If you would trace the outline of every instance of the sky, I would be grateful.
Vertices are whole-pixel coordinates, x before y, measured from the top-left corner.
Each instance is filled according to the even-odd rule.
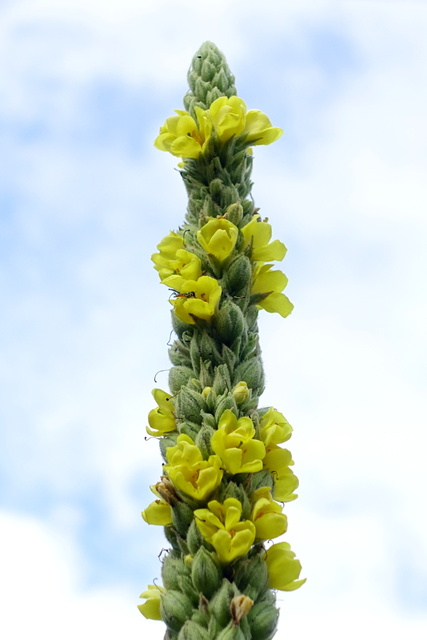
[[[45,640],[98,637],[161,640],[164,624],[145,620],[136,609],[139,593],[160,576],[159,552],[168,543],[139,517],[161,472],[156,440],[145,440],[146,415],[153,406],[152,387],[167,388],[167,345],[171,331],[167,289],[161,286],[149,259],[160,239],[181,224],[187,205],[174,157],[157,151],[152,144],[164,119],[181,107],[191,58],[204,40],[213,40],[225,54],[236,79],[237,91],[250,108],[263,110],[286,133],[274,146],[255,149],[253,197],[289,251],[282,266],[289,279],[287,293],[296,308],[288,319],[264,312],[259,321],[267,386],[260,403],[283,412],[295,429],[290,445],[300,483],[299,499],[286,507],[290,528],[285,536],[302,562],[307,583],[295,593],[279,593],[281,616],[278,637],[307,640],[315,635],[333,640],[379,637],[422,639],[427,636],[427,520],[423,506],[426,483],[427,272],[427,77],[427,2],[381,0],[293,1],[219,0],[209,3],[133,0],[4,0],[0,2],[0,431],[0,634],[10,640],[20,640],[42,630]]]

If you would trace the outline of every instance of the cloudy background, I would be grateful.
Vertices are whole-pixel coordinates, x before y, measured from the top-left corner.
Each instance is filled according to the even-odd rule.
[[[427,2],[420,1],[218,0],[214,3],[163,0],[1,0],[0,5],[0,355],[0,633],[9,640],[43,634],[45,640],[101,637],[105,639],[163,638],[163,624],[144,620],[136,608],[139,593],[160,574],[160,530],[141,521],[140,512],[151,499],[147,485],[157,480],[161,464],[155,440],[145,441],[146,413],[152,408],[151,388],[167,386],[167,373],[154,373],[168,368],[169,306],[149,259],[159,239],[182,222],[186,205],[183,185],[174,169],[176,160],[151,146],[160,125],[182,102],[190,59],[203,41],[212,39],[226,55],[248,108],[260,108],[286,133],[274,146],[256,149],[254,200],[289,249],[283,267],[289,278],[288,294],[296,308],[287,320],[265,313],[260,328],[268,386],[261,403],[278,407],[295,427],[291,445],[301,483],[299,500],[287,507],[290,526],[286,536],[303,563],[307,584],[295,593],[279,594],[282,611],[280,636],[294,640],[378,638],[422,640],[427,634],[426,402],[427,242]]]

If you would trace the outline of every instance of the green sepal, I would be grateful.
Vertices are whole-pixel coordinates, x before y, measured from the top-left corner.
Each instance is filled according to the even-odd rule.
[[[235,225],[238,226],[242,219],[243,215],[243,208],[240,202],[235,202],[228,206],[226,211],[224,215],[227,219]]]
[[[190,568],[186,566],[181,557],[181,554],[170,552],[163,561],[161,572],[163,583],[166,590],[181,590],[178,581],[180,577],[185,576],[190,577]]]
[[[209,616],[206,610],[200,610],[200,608],[196,610],[195,610],[193,614],[191,619],[201,626],[205,628],[205,635],[206,633],[206,628],[209,622]]]
[[[175,366],[170,369],[169,374],[169,386],[171,390],[172,395],[175,396],[181,389],[184,386],[193,378],[195,377],[194,371],[190,368],[186,366]]]
[[[199,333],[194,333],[190,344],[189,351],[192,366],[197,375],[199,375],[201,362],[201,357],[199,343]]]
[[[200,362],[200,369],[199,378],[201,386],[201,389],[212,386],[213,382],[212,363],[208,362]]]
[[[259,596],[265,592],[268,588],[268,568],[261,554],[256,552],[250,557],[241,560],[237,562],[235,571],[234,580],[239,590],[256,602]]]
[[[199,593],[196,589],[191,578],[188,576],[180,576],[178,580],[179,586],[179,590],[185,594],[191,601],[194,607],[198,606],[199,598]]]
[[[216,367],[212,387],[216,394],[221,395],[231,390],[231,378],[230,373],[228,368],[226,364]]]
[[[161,600],[161,615],[168,628],[175,632],[179,632],[185,621],[191,617],[193,610],[193,606],[190,599],[184,594],[176,590],[171,590],[163,594]]]
[[[272,474],[268,470],[264,469],[260,471],[249,475],[245,485],[246,490],[250,498],[254,492],[258,489],[263,487],[267,487],[273,490],[274,482]]]
[[[222,346],[222,359],[224,363],[225,364],[226,364],[231,374],[234,372],[237,360],[236,356],[230,348],[224,344]]]
[[[204,398],[201,393],[194,391],[187,387],[183,387],[175,398],[175,410],[177,419],[187,420],[199,425],[202,420],[201,411],[206,409],[206,406]]]
[[[245,381],[254,394],[260,396],[264,389],[264,375],[262,363],[260,357],[255,357],[242,363],[235,369],[233,383],[236,384],[240,381]]]
[[[177,634],[172,631],[168,629],[167,629],[165,634],[163,640],[178,640],[178,634]]]
[[[204,539],[197,526],[194,519],[189,528],[186,541],[188,546],[189,552],[194,556],[200,548],[202,546],[206,548],[208,547],[212,548]]]
[[[209,604],[209,610],[211,614],[217,622],[220,628],[225,628],[231,619],[231,600],[239,593],[235,584],[230,582],[228,579],[224,578],[220,587],[211,600]]]
[[[225,629],[223,629],[217,637],[216,640],[247,640],[248,636],[245,634],[240,625],[235,626],[232,620]]]
[[[200,427],[199,425],[190,421],[186,421],[178,424],[178,429],[180,434],[184,434],[188,436],[189,436],[194,442],[196,438]]]
[[[211,413],[202,412],[202,422],[203,426],[205,426],[209,427],[214,430],[216,429],[217,425],[213,414]],[[215,410],[216,402],[217,400],[215,396],[215,404],[213,408],[213,413]]]
[[[252,607],[248,615],[248,620],[252,638],[256,638],[258,640],[271,640],[276,632],[279,614],[279,610],[274,605],[268,605],[264,602],[259,602]]]
[[[242,334],[246,329],[246,322],[242,311],[235,303],[230,300],[225,300],[215,316],[215,326],[220,341],[228,345],[232,344],[236,337]]]
[[[172,509],[172,521],[174,526],[177,531],[181,536],[185,537],[187,532],[190,525],[193,520],[193,510],[187,503],[183,502],[177,502]]]
[[[164,528],[164,533],[167,540],[172,546],[173,550],[176,552],[182,553],[185,557],[189,552],[187,544],[184,538],[182,538],[173,526],[169,525]]]
[[[178,318],[174,311],[171,311],[172,325],[174,331],[178,337],[184,344],[190,340],[193,332],[193,328],[189,326],[189,325]]]
[[[195,443],[199,448],[205,461],[214,453],[211,446],[211,439],[214,432],[213,428],[204,424],[203,424],[201,428],[196,437]],[[202,417],[204,421],[204,417],[202,416]]]
[[[242,340],[241,347],[240,357],[241,361],[245,361],[253,355],[259,352],[259,343],[258,334],[251,331],[246,335],[246,340]]]
[[[180,341],[176,340],[169,349],[169,357],[173,365],[178,366],[182,365],[185,366],[191,366],[191,361],[189,355],[189,348]]]
[[[201,337],[199,344],[200,354],[203,361],[210,361],[214,367],[222,363],[221,355],[217,347],[216,341],[212,338],[205,332],[204,332]]]
[[[228,291],[232,296],[245,297],[248,295],[250,289],[252,278],[252,270],[251,263],[248,257],[241,254],[231,262],[225,274],[224,279]]]
[[[191,577],[194,585],[198,592],[206,596],[206,598],[210,599],[220,586],[222,578],[222,572],[216,559],[216,554],[208,551],[203,547],[201,547],[194,556],[191,568]]]
[[[207,631],[205,627],[202,626],[193,620],[187,620],[181,629],[178,636],[178,640],[206,640],[206,635]]]

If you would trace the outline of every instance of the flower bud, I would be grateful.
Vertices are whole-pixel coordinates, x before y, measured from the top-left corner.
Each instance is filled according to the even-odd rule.
[[[203,397],[201,394],[186,387],[182,387],[175,399],[175,409],[177,418],[190,420],[196,424],[200,424],[202,419],[201,412],[205,407],[205,402]]]
[[[185,536],[187,532],[189,526],[193,519],[193,511],[189,505],[184,502],[177,502],[172,510],[172,521],[175,528],[181,536]]]
[[[224,628],[228,624],[231,619],[231,613],[230,604],[232,599],[238,592],[235,584],[230,582],[224,578],[221,587],[214,595],[209,604],[209,610],[211,614],[217,621],[220,628]]]
[[[161,573],[162,573],[163,584],[167,590],[180,590],[178,579],[182,576],[190,577],[190,571],[177,553],[169,552],[163,561]]]
[[[244,315],[240,308],[228,299],[222,305],[216,315],[216,327],[219,338],[224,344],[232,344],[235,338],[241,334],[245,330],[246,326]]]
[[[187,620],[184,625],[181,629],[178,636],[178,640],[206,640],[207,631],[205,627],[192,620]]]
[[[161,476],[161,481],[157,482],[154,488],[158,495],[167,503],[172,506],[181,499],[177,495],[174,487],[170,480],[167,476]],[[175,446],[176,442],[175,443],[171,446]]]
[[[225,274],[225,282],[228,290],[232,296],[240,297],[244,297],[248,294],[252,280],[252,269],[250,261],[248,257],[241,254],[232,261]]]
[[[186,323],[179,319],[175,313],[171,312],[172,322],[173,329],[179,339],[185,342],[191,338],[193,331],[191,327]],[[187,340],[183,339],[187,336]],[[186,336],[183,334],[187,334]]]
[[[215,372],[213,384],[213,389],[216,394],[220,395],[228,391],[231,387],[231,380],[229,371],[227,366],[223,364],[216,367]]]
[[[221,363],[221,356],[218,350],[217,346],[216,341],[211,338],[206,332],[203,332],[199,344],[200,352],[200,356],[204,362],[205,361],[211,362],[212,366],[216,366]]]
[[[218,422],[222,415],[227,409],[232,411],[237,417],[238,411],[236,403],[233,397],[227,394],[224,398],[219,399],[215,412],[215,418],[217,422]]]
[[[193,370],[188,367],[184,366],[175,366],[170,369],[169,376],[169,384],[171,391],[174,396],[181,390],[181,388],[187,384],[192,377],[193,379],[195,375]]]
[[[240,591],[247,595],[256,602],[259,595],[265,591],[268,587],[269,576],[266,564],[263,558],[258,553],[256,555],[247,559],[240,560],[236,567],[235,580],[237,586]]]
[[[193,610],[193,606],[189,598],[181,592],[174,590],[166,592],[162,597],[161,602],[161,612],[162,618],[165,622],[168,628],[175,632],[179,632],[185,621],[191,617]]]
[[[264,374],[261,360],[259,357],[255,357],[242,363],[236,368],[234,378],[235,382],[241,381],[245,381],[250,389],[252,389],[255,395],[260,395],[264,389]]]
[[[197,435],[195,440],[195,444],[199,447],[203,457],[206,461],[213,452],[211,445],[211,439],[214,432],[214,429],[208,426],[203,425]]]
[[[276,629],[279,615],[279,611],[275,606],[266,604],[265,602],[260,602],[253,607],[249,613],[248,620],[252,636],[258,640],[269,640],[274,636]]]
[[[230,622],[226,628],[222,630],[220,634],[217,636],[216,640],[246,640],[246,636],[240,627],[241,626],[235,626],[233,622]]]
[[[193,556],[197,553],[201,546],[205,546],[205,541],[196,524],[194,519],[189,528],[187,535],[187,543],[189,551]]]
[[[224,215],[231,222],[235,225],[238,226],[242,219],[243,213],[243,208],[239,201],[230,205],[227,209]]]
[[[239,381],[232,391],[232,395],[237,404],[241,404],[245,402],[249,397],[251,392],[247,385],[246,381]]]
[[[209,552],[202,546],[195,555],[194,558],[191,569],[191,575],[193,583],[196,589],[203,594],[209,599],[219,587],[222,579],[222,572],[216,560],[215,554]]]

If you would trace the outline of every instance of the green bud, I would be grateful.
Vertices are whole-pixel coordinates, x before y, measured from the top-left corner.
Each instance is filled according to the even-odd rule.
[[[161,602],[161,615],[168,628],[175,632],[179,632],[184,623],[191,617],[193,610],[193,606],[189,598],[184,594],[175,590],[171,590],[162,595]]]
[[[169,525],[164,527],[164,534],[166,539],[171,545],[174,551],[179,552],[181,548],[179,540],[180,536],[172,526]]]
[[[235,626],[232,620],[225,629],[223,629],[217,637],[216,640],[246,640],[247,636],[244,633],[239,625]]]
[[[182,576],[190,577],[190,569],[185,564],[178,553],[170,552],[163,561],[161,572],[162,576],[163,584],[166,590],[180,590],[178,579]]]
[[[176,340],[170,348],[169,351],[169,357],[173,365],[178,366],[182,365],[186,366],[191,365],[191,361],[189,355],[189,348],[183,345],[180,341]]]
[[[238,418],[238,414],[239,415],[236,403],[233,397],[227,394],[225,397],[220,398],[217,404],[215,415],[215,419],[217,423],[221,417],[224,411],[227,409],[231,410]]]
[[[248,615],[248,620],[250,627],[252,638],[256,638],[258,640],[270,640],[274,635],[276,631],[279,614],[279,610],[272,605],[268,605],[264,602],[260,602],[254,606]]]
[[[187,596],[191,601],[194,607],[198,606],[199,600],[199,592],[196,590],[190,577],[186,576],[180,576],[178,579],[179,586],[179,590]]]
[[[235,575],[235,582],[240,591],[251,598],[255,602],[260,594],[267,590],[268,586],[268,571],[266,563],[259,553],[249,558],[240,560],[237,565]]]
[[[193,331],[193,327],[190,328],[188,324],[180,320],[172,310],[171,313],[173,330],[181,341],[182,340],[185,344],[191,338]]]
[[[184,434],[189,436],[193,441],[196,439],[199,428],[199,425],[196,424],[189,421],[187,421],[178,424],[178,429],[180,434]]]
[[[190,525],[193,520],[193,511],[189,505],[184,502],[177,502],[174,506],[172,510],[172,520],[173,524],[180,535],[185,537],[187,532]]]
[[[246,318],[248,329],[251,331],[257,331],[257,326],[258,310],[255,305],[250,305],[252,306],[249,306],[246,312]]]
[[[213,383],[212,364],[209,362],[201,362],[200,367],[199,379],[200,383],[202,389],[206,387],[210,387]]]
[[[204,424],[198,433],[196,438],[195,443],[199,448],[202,454],[204,460],[207,460],[213,453],[211,445],[211,439],[214,432],[213,428]],[[210,414],[205,414],[205,416],[210,416]]]
[[[193,620],[188,620],[181,629],[178,636],[178,640],[206,640],[207,631],[205,627],[202,626]]]
[[[219,339],[225,344],[232,344],[236,337],[243,333],[246,329],[246,323],[243,313],[239,307],[230,300],[225,300],[215,317],[215,324]]]
[[[233,598],[238,592],[236,585],[224,578],[220,588],[211,600],[209,604],[209,610],[211,614],[216,620],[220,628],[224,628],[231,620],[231,610],[230,605]]]
[[[194,371],[188,367],[184,366],[175,366],[170,369],[169,374],[169,384],[171,392],[174,397],[181,389],[184,386],[194,377]]]
[[[191,575],[194,586],[199,592],[204,594],[208,598],[210,598],[220,586],[222,578],[222,572],[216,559],[216,554],[208,552],[203,546],[195,554],[191,569]]]
[[[249,292],[252,280],[252,269],[250,261],[248,257],[242,254],[234,259],[229,266],[225,275],[225,281],[227,289],[232,296],[245,297]]]
[[[212,387],[216,394],[220,395],[227,392],[231,389],[231,382],[230,373],[226,365],[219,365],[215,370],[214,380]]]
[[[178,635],[170,630],[168,628],[164,636],[164,640],[176,640],[178,639]]]
[[[231,374],[232,372],[233,374],[235,367],[237,358],[233,351],[227,346],[223,344],[222,347],[222,359],[224,363],[225,364],[226,364]]]
[[[243,214],[243,208],[240,202],[236,202],[228,206],[226,211],[224,215],[227,219],[235,225],[238,226],[241,221]]]
[[[194,556],[200,548],[202,546],[207,547],[205,541],[196,524],[194,519],[189,528],[187,535],[187,542],[188,548],[190,553]]]
[[[197,375],[200,372],[201,358],[199,343],[199,337],[198,333],[194,333],[190,343],[189,352],[192,366]]]
[[[214,390],[210,386],[207,386],[202,390],[202,394],[205,400],[206,406],[208,411],[212,413],[215,409],[217,396]]]
[[[235,369],[234,384],[236,384],[240,381],[246,381],[249,388],[253,390],[254,394],[260,396],[264,388],[264,374],[261,360],[259,357],[255,357],[242,363]]]
[[[215,341],[205,332],[204,332],[201,337],[199,345],[200,349],[201,358],[205,361],[211,362],[213,366],[220,364],[222,360]]]
[[[198,610],[195,610],[192,616],[192,620],[201,626],[206,628],[209,622],[209,617],[207,612],[205,609],[201,610],[200,611],[200,607]],[[205,629],[205,633],[206,635],[206,631]]]
[[[206,409],[205,401],[201,393],[192,390],[187,387],[183,387],[175,398],[175,411],[178,419],[186,419],[195,423],[196,424],[200,424],[202,420],[201,411]]]

